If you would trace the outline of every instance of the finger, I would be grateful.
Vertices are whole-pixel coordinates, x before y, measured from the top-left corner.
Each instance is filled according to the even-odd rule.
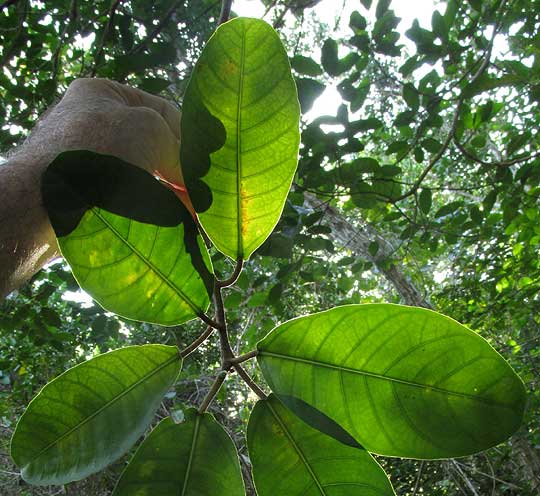
[[[109,145],[115,147],[115,153],[127,161],[143,168],[153,174],[157,171],[169,181],[175,184],[183,184],[179,161],[179,141],[170,129],[162,115],[153,109],[143,106],[134,106],[130,107],[124,107],[114,114],[115,129],[113,130],[114,142]]]
[[[106,105],[110,104],[115,107],[119,105],[125,105],[131,107],[144,107],[152,109],[161,115],[167,125],[174,136],[178,139],[180,138],[180,111],[165,99],[119,83],[105,79],[93,78],[80,78],[71,83],[63,98],[61,103],[65,105],[75,101],[81,101],[91,102],[96,105]]]
[[[133,107],[145,107],[153,109],[161,115],[169,127],[172,133],[179,139],[180,137],[180,119],[181,115],[179,110],[166,100],[160,97],[150,94],[146,92],[114,81],[103,80],[123,98],[126,104]]]

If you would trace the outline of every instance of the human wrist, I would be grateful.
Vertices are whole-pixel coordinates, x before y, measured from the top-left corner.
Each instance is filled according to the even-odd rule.
[[[40,187],[41,183],[41,176],[47,165],[44,159],[29,153],[23,153],[19,151],[10,157],[6,163],[0,165],[0,197],[2,201],[0,205],[0,265],[2,269],[0,275],[0,298],[6,295],[26,281],[46,263],[58,255],[58,249],[56,239],[41,199]]]

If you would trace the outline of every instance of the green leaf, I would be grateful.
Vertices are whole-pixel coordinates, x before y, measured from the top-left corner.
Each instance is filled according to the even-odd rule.
[[[351,112],[355,112],[360,109],[363,105],[371,89],[370,83],[361,85],[355,92],[355,96],[351,102]]]
[[[281,214],[296,169],[299,144],[299,106],[296,88],[286,52],[276,32],[266,22],[256,19],[236,18],[220,26],[207,43],[194,69],[183,101],[181,161],[187,187],[203,228],[217,248],[230,257],[247,259],[264,241],[273,230]]]
[[[431,208],[432,204],[432,193],[431,189],[427,188],[423,188],[420,193],[418,199],[420,210],[426,215],[428,214]]]
[[[373,257],[376,255],[379,250],[379,245],[377,241],[371,241],[368,247],[368,251],[371,256]]]
[[[81,287],[106,309],[127,318],[165,325],[176,325],[204,313],[208,307],[213,287],[213,277],[210,259],[192,216],[174,194],[148,173],[115,157],[84,151],[69,151],[58,156],[45,171],[42,183],[43,198],[62,253]]]
[[[415,121],[417,114],[417,112],[412,110],[408,110],[402,112],[397,115],[394,121],[394,125],[397,127],[407,126]]]
[[[323,72],[321,68],[312,58],[299,55],[295,55],[291,60],[291,66],[294,70],[300,74],[311,76],[317,76],[323,74]]]
[[[378,19],[382,17],[387,11],[388,10],[391,3],[391,0],[379,0],[376,7],[376,18]]]
[[[432,138],[428,138],[424,140],[423,140],[421,144],[423,148],[427,151],[431,153],[438,153],[440,149],[442,146],[442,144],[436,140]]]
[[[486,137],[483,135],[476,135],[470,142],[471,145],[476,148],[481,148],[485,147],[486,143]]]
[[[336,41],[330,38],[326,39],[321,50],[321,62],[324,69],[330,76],[336,76],[340,74],[339,65],[338,50],[338,46]]]
[[[431,23],[433,31],[441,40],[446,41],[448,37],[449,27],[446,23],[445,18],[441,15],[439,11],[435,10],[432,15]]]
[[[411,28],[405,32],[405,35],[414,42],[417,46],[419,53],[429,53],[434,47],[433,43],[435,39],[435,35],[430,31],[420,27],[419,23],[417,19],[415,19]]]
[[[315,80],[308,78],[297,78],[296,82],[298,90],[298,95],[302,113],[306,113],[312,108],[313,104],[318,97],[323,93],[325,89],[325,85]]]
[[[384,124],[381,120],[373,117],[369,117],[371,118],[363,119],[351,122],[348,127],[348,131],[352,133],[356,133],[370,130],[374,130],[382,128]]]
[[[172,85],[170,81],[166,79],[153,77],[154,78],[146,78],[141,81],[139,88],[150,93],[154,94],[158,94],[165,90],[168,86]]]
[[[386,474],[369,453],[360,448],[345,445],[311,427],[287,410],[273,394],[265,400],[257,402],[251,414],[248,426],[247,439],[255,486],[259,496],[272,496],[278,494],[312,495],[357,494],[388,496],[395,494]],[[276,480],[276,472],[280,476]]]
[[[353,161],[352,163],[357,171],[363,173],[368,173],[372,172],[375,173],[380,171],[381,167],[379,163],[376,159],[368,157],[363,157]]]
[[[414,86],[414,85],[410,83],[406,83],[403,87],[403,97],[408,106],[413,110],[418,110],[419,106],[419,96],[418,92]]]
[[[18,423],[11,442],[11,456],[19,467],[25,481],[35,485],[62,484],[81,479],[104,468],[127,452],[149,425],[164,395],[174,382],[181,368],[181,360],[176,347],[160,345],[144,345],[127,347],[100,355],[68,370],[46,385],[28,406]]]
[[[375,23],[372,32],[372,36],[375,42],[379,43],[383,41],[392,31],[399,23],[399,18],[396,17],[393,11],[387,10]],[[397,38],[399,40],[399,34]]]
[[[243,496],[245,492],[238,458],[234,444],[229,436],[210,414],[199,415],[195,409],[188,409],[184,414],[184,421],[176,425],[169,416],[160,422],[139,447],[121,476],[112,496],[145,496],[151,494],[162,496],[214,496],[218,495]]]
[[[353,11],[350,16],[349,27],[356,33],[363,31],[367,28],[367,22],[364,16],[363,16],[357,11]]]
[[[279,396],[290,397],[309,405],[338,424],[369,451],[385,455],[428,459],[468,455],[494,446],[512,434],[520,425],[526,400],[524,385],[508,364],[483,338],[451,319],[426,309],[386,304],[347,305],[290,321],[277,327],[258,344],[258,362],[271,389]],[[302,412],[287,403],[302,418]]]
[[[435,214],[435,218],[438,218],[443,217],[447,215],[452,214],[458,210],[463,204],[462,200],[458,200],[449,203],[439,208]]]

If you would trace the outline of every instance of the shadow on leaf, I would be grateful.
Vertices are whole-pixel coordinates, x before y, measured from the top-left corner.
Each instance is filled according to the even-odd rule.
[[[224,125],[219,119],[212,115],[202,101],[197,91],[193,91],[185,98],[189,98],[189,104],[184,103],[182,118],[182,140],[180,154],[180,161],[182,165],[182,174],[192,203],[196,212],[201,213],[209,209],[213,200],[209,186],[201,179],[210,171],[211,160],[210,155],[223,147],[226,140],[226,131]]]
[[[349,433],[333,420],[317,409],[300,399],[292,396],[276,394],[280,401],[290,410],[306,423],[312,427],[344,444],[354,448],[364,449]]]

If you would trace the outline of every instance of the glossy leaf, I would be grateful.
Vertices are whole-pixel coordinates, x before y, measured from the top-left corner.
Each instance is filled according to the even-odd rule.
[[[161,421],[140,446],[124,471],[114,491],[112,496],[144,496],[148,495],[171,496],[214,496],[218,495],[237,496],[245,495],[244,487],[238,458],[234,444],[229,436],[210,414],[199,415],[194,408],[185,412],[183,423],[175,424],[170,417]]]
[[[194,70],[183,100],[181,161],[186,185],[202,226],[217,248],[230,257],[247,259],[266,239],[278,221],[296,169],[299,143],[299,106],[296,88],[286,52],[276,32],[266,23],[258,19],[236,18],[220,26],[206,45]]]
[[[294,403],[301,400],[336,422],[368,450],[385,455],[431,459],[467,455],[494,446],[512,434],[520,425],[525,404],[525,390],[521,380],[504,360],[483,338],[451,319],[426,309],[386,304],[366,304],[345,306],[293,320],[279,326],[258,344],[258,359],[264,375],[273,391],[298,414],[303,416]]]
[[[247,439],[255,486],[259,496],[273,496],[277,494],[293,494],[297,496],[328,496],[332,495],[349,496],[360,494],[364,496],[390,496],[395,494],[388,478],[383,470],[367,451],[362,448],[347,446],[309,426],[285,408],[273,394],[267,400],[259,401],[255,406],[251,414],[248,426]]]
[[[80,286],[106,309],[127,318],[165,325],[176,325],[200,315],[208,308],[213,285],[212,269],[206,248],[190,214],[174,193],[146,172],[117,158],[86,151],[71,151],[59,155],[45,171],[42,188],[44,201],[61,250]]]
[[[104,468],[128,451],[148,426],[164,395],[174,382],[181,368],[181,360],[176,347],[160,345],[144,345],[127,347],[100,355],[68,370],[46,385],[28,406],[18,423],[12,439],[11,454],[15,462],[21,469],[22,477],[29,483],[39,485],[62,484],[81,479]]]

